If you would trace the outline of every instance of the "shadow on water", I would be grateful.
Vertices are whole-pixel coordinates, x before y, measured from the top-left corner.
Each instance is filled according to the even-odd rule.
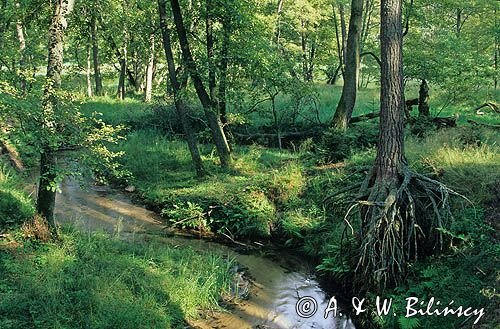
[[[191,325],[196,328],[219,328],[236,329],[255,328],[296,329],[310,328],[325,329],[355,329],[353,322],[344,315],[334,318],[331,314],[326,320],[323,313],[328,307],[329,299],[313,276],[306,271],[289,271],[276,262],[262,256],[241,254],[224,245],[204,240],[171,236],[166,236],[161,239],[167,244],[190,247],[201,252],[213,251],[236,258],[241,267],[238,275],[244,276],[249,292],[249,298],[228,306],[228,312],[206,313],[203,319],[191,321]],[[66,181],[61,185],[62,193],[57,195],[56,214],[59,222],[74,224],[81,230],[90,231],[102,230],[114,233],[120,232],[120,236],[130,239],[142,239],[149,234],[163,235],[164,227],[158,217],[152,212],[132,203],[124,194],[102,187],[92,187],[83,191],[75,182]],[[316,312],[307,318],[298,315],[296,309],[297,302],[304,297],[312,297],[318,305],[308,304],[304,305],[303,312],[309,312],[308,306],[316,307]]]

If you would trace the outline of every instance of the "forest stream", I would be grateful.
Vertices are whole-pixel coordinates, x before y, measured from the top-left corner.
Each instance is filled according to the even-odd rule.
[[[119,232],[120,236],[132,241],[136,239],[147,239],[148,235],[158,235],[164,237],[165,243],[181,247],[188,246],[196,250],[213,251],[234,257],[243,270],[249,293],[248,298],[230,306],[230,312],[207,313],[206,319],[190,321],[190,325],[195,328],[221,328],[234,329],[257,328],[293,329],[310,328],[326,328],[354,329],[352,322],[345,316],[335,318],[331,315],[325,320],[323,316],[328,304],[327,296],[312,275],[301,269],[288,269],[267,257],[253,254],[249,255],[242,254],[225,245],[205,240],[165,234],[165,227],[156,214],[132,202],[125,194],[107,187],[95,186],[82,190],[76,182],[66,181],[61,186],[63,192],[57,195],[56,212],[59,223],[72,223],[82,230],[95,231],[102,230],[113,233]],[[297,297],[312,296],[318,303],[318,311],[311,318],[301,318],[296,311]],[[240,269],[237,275],[243,275]]]

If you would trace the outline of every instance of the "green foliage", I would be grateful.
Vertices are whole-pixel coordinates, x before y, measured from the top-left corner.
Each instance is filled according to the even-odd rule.
[[[0,231],[4,231],[9,228],[21,225],[25,221],[33,215],[34,211],[32,204],[32,200],[21,189],[21,184],[19,178],[15,176],[13,172],[0,160]]]
[[[162,216],[168,218],[173,227],[180,227],[186,229],[196,229],[202,232],[208,229],[208,225],[203,208],[197,204],[187,201],[186,203],[181,205],[173,204],[171,208],[164,208],[161,213]]]
[[[3,297],[0,302],[0,327],[5,328],[135,328],[185,328],[185,319],[198,318],[200,310],[217,308],[218,301],[229,286],[231,262],[217,255],[168,245],[159,238],[152,238],[148,243],[137,241],[132,243],[102,234],[86,234],[65,230],[57,243],[47,243],[27,248],[27,242],[20,240],[25,246],[0,254],[0,292]]]
[[[367,148],[371,147],[376,144],[378,137],[378,132],[372,125],[364,124],[349,129],[344,132],[330,127],[325,133],[321,142],[318,148],[318,153],[320,156],[320,162],[325,163],[334,163],[342,161],[349,157],[354,153]]]

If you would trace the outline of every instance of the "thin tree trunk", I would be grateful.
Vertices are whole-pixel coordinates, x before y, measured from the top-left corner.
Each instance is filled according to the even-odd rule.
[[[308,66],[307,45],[307,37],[305,31],[305,25],[304,20],[301,20],[301,25],[302,29],[301,34],[301,40],[302,56],[303,76],[304,81],[308,81],[308,74],[309,70]]]
[[[345,17],[345,8],[343,4],[339,4],[339,13],[341,25],[341,39],[342,43],[341,44],[343,63],[345,64],[347,61],[347,44],[348,40]]]
[[[89,42],[87,42],[86,48],[86,52],[87,58],[86,56],[87,62],[86,70],[87,86],[87,97],[93,97],[92,81],[91,72],[92,68],[91,49]]]
[[[456,33],[457,37],[459,37],[461,32],[462,22],[462,9],[457,9],[456,14]]]
[[[429,117],[430,116],[429,95],[429,88],[427,83],[425,79],[422,79],[419,91],[419,101],[418,106],[419,116]]]
[[[102,78],[100,68],[98,38],[96,22],[96,15],[95,11],[98,9],[94,6],[91,16],[91,31],[92,51],[93,65],[94,69],[95,91],[96,96],[102,96],[103,94]],[[94,5],[95,6],[95,2]]]
[[[275,41],[279,48],[280,43],[281,31],[281,15],[283,7],[283,4],[284,0],[278,0],[277,11],[276,31],[275,34]]]
[[[314,77],[314,62],[316,55],[317,46],[316,39],[316,35],[312,41],[311,48],[309,54],[309,64],[307,78],[308,81],[313,81]]]
[[[219,65],[220,78],[219,85],[219,93],[218,97],[220,118],[223,128],[226,137],[231,139],[231,135],[230,130],[228,126],[227,111],[226,94],[228,74],[229,52],[230,41],[231,33],[231,25],[230,18],[228,13],[224,13],[223,22],[223,36],[221,52],[221,57]]]
[[[120,70],[118,88],[118,92],[117,94],[119,99],[124,100],[126,96],[126,83],[125,83],[127,71],[127,46],[128,38],[126,29],[125,28],[124,35],[124,40],[122,49],[121,53],[120,64]]]
[[[342,43],[339,34],[339,30],[337,17],[335,9],[335,5],[332,5],[333,17],[334,22],[336,39],[337,47],[337,52],[339,60],[339,66],[342,76],[344,76],[344,63],[343,52]]]
[[[26,64],[25,55],[26,44],[23,25],[21,20],[19,19],[16,23],[16,27],[17,35],[19,43],[19,51],[20,55],[19,62],[19,67],[20,75],[19,73],[20,82],[20,86],[21,92],[23,95],[26,93],[26,89],[25,64]]]
[[[126,47],[124,47],[123,50],[123,58],[120,59],[120,70],[118,88],[117,95],[120,100],[124,100],[126,95],[125,77],[126,75]]]
[[[354,109],[358,86],[360,63],[360,41],[362,26],[363,4],[365,0],[352,0],[350,21],[349,28],[349,33],[347,43],[347,58],[345,64],[344,84],[341,97],[335,112],[333,119],[333,126],[338,129],[346,130]]]
[[[214,62],[214,41],[213,37],[212,6],[212,0],[206,0],[206,15],[205,19],[206,27],[206,42],[207,46],[206,48],[207,52],[208,70],[209,94],[212,102],[217,103],[216,86],[216,76]]]
[[[199,74],[190,49],[180,7],[178,0],[170,0],[171,4],[173,16],[181,48],[184,63],[191,77],[199,99],[203,106],[205,113],[220,160],[223,167],[229,167],[231,162],[230,148],[223,130],[217,110],[217,104],[213,102],[209,95],[205,89],[203,82]]]
[[[163,41],[163,45],[166,56],[169,76],[174,94],[175,106],[177,114],[182,124],[186,140],[197,176],[201,177],[205,175],[205,172],[199,151],[196,138],[187,114],[187,107],[183,101],[180,94],[181,88],[185,88],[185,83],[183,87],[178,81],[170,37],[170,32],[167,25],[167,15],[165,1],[167,0],[158,0],[160,19],[160,25]],[[184,82],[188,82],[185,78]]]
[[[154,34],[153,32],[150,36],[150,50],[149,59],[146,71],[146,76],[145,97],[145,102],[151,102],[152,98],[153,75],[154,71],[155,57],[155,41]]]
[[[118,60],[120,64],[120,72],[121,70],[121,64],[123,60],[123,59],[127,57],[127,54],[122,54],[122,52],[116,43],[113,37],[113,35],[107,33],[106,38],[107,40],[111,49],[114,51],[115,55]],[[135,87],[137,90],[137,86],[138,82],[134,79],[134,73],[129,69],[128,65],[129,64],[125,65],[126,77],[131,85]],[[106,25],[104,23],[102,16],[98,16],[100,26],[103,31],[106,29]],[[126,59],[125,62],[127,62]]]
[[[53,92],[61,87],[61,75],[63,67],[63,52],[64,36],[67,25],[66,16],[73,10],[74,0],[58,0],[53,2],[53,12],[52,19],[48,33],[48,61],[46,78],[47,80],[47,86],[44,90],[43,103],[42,129],[48,134],[55,134],[54,125],[55,115],[54,110],[58,105],[57,95]],[[57,161],[54,147],[49,142],[42,146],[40,165],[40,175],[37,198],[37,213],[46,219],[51,227],[55,227],[54,214],[56,190],[53,186],[56,179],[56,165]]]

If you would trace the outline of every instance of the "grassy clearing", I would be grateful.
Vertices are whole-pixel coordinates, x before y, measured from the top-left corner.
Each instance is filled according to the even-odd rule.
[[[58,243],[40,243],[18,237],[19,247],[5,249],[0,246],[0,327],[5,328],[156,328],[185,328],[185,319],[198,318],[200,310],[216,308],[223,292],[229,287],[231,263],[217,255],[197,252],[188,248],[179,249],[152,238],[145,243],[125,241],[103,234],[85,234],[65,229]]]

